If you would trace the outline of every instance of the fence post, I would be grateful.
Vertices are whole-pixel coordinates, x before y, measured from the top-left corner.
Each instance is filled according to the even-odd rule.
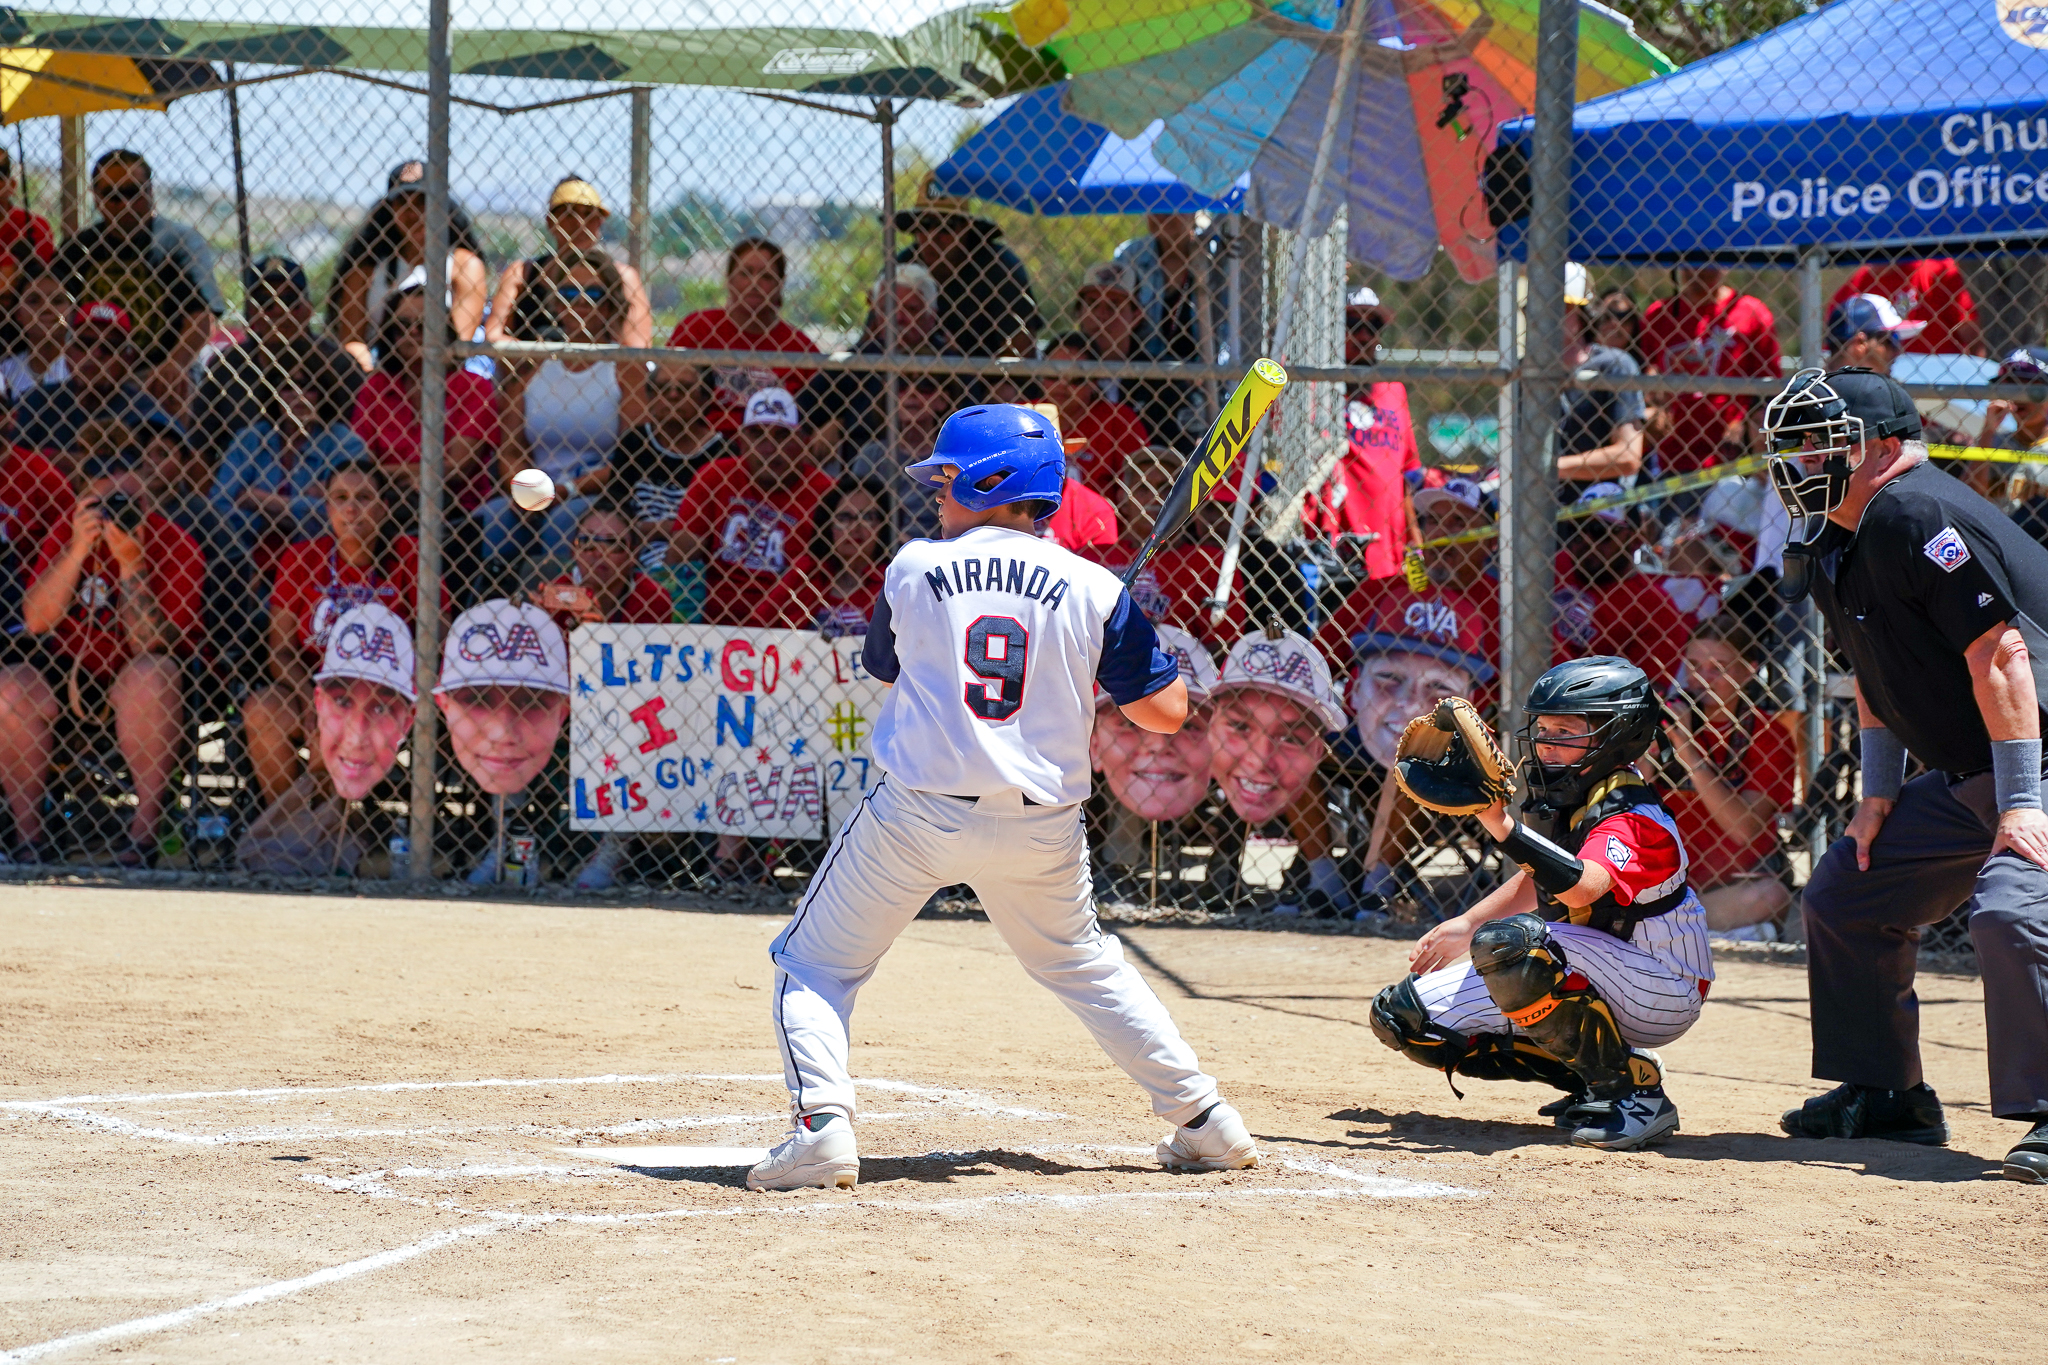
[[[645,278],[646,271],[645,257],[649,245],[650,203],[651,87],[637,87],[630,94],[630,195],[628,249],[629,264]]]
[[[895,220],[894,133],[897,112],[892,98],[884,97],[876,101],[874,118],[879,134],[881,165],[882,316],[884,357],[894,358],[899,343],[896,288],[897,245]],[[899,375],[893,368],[884,377],[885,448],[891,460],[898,458],[900,385]]]
[[[1521,704],[1551,659],[1552,561],[1556,540],[1556,500],[1550,447],[1563,380],[1564,317],[1563,286],[1569,242],[1570,183],[1578,33],[1578,0],[1540,0],[1528,247],[1525,345],[1512,462],[1502,483],[1500,580],[1502,595],[1502,722],[1507,729],[1519,730]]]
[[[67,239],[83,229],[89,200],[88,173],[86,167],[86,115],[60,116],[59,226]]]
[[[428,36],[428,105],[424,269],[426,283],[422,346],[419,553],[416,616],[416,674],[419,699],[413,736],[410,830],[410,876],[415,880],[433,879],[438,710],[431,699],[440,657],[445,401],[448,358],[448,279],[450,85],[449,0],[430,0]]]
[[[1826,253],[1820,247],[1809,247],[1800,253],[1798,269],[1799,339],[1800,367],[1815,368],[1823,366],[1823,325],[1824,319],[1821,272],[1826,262]]]

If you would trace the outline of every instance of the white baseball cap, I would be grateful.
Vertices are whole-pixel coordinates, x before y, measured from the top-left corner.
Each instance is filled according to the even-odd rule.
[[[787,391],[780,388],[767,388],[754,392],[747,401],[741,426],[772,425],[793,429],[801,427],[796,399]]]
[[[1310,641],[1291,631],[1272,637],[1256,629],[1232,647],[1212,694],[1246,687],[1277,693],[1308,706],[1324,721],[1326,730],[1341,730],[1347,719],[1336,694],[1329,665]]]
[[[329,627],[321,669],[314,676],[315,683],[336,679],[360,680],[383,686],[403,695],[409,702],[417,700],[416,659],[411,629],[394,611],[378,602],[353,607],[339,614]]]
[[[1617,481],[1600,481],[1585,487],[1579,495],[1578,501],[1587,502],[1622,496],[1627,490]],[[1618,525],[1628,520],[1628,514],[1621,506],[1603,508],[1591,514],[1594,519]]]
[[[437,694],[470,687],[526,687],[569,695],[571,691],[566,639],[549,614],[537,606],[497,598],[472,607],[456,618],[444,641]]]
[[[1345,302],[1346,308],[1378,308],[1382,303],[1376,291],[1368,286],[1360,286],[1348,292]]]

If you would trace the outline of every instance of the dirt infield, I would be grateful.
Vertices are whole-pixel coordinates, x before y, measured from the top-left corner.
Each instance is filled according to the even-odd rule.
[[[857,1192],[754,1196],[707,1149],[762,1148],[781,1134],[784,1102],[767,1027],[765,948],[779,918],[637,910],[10,887],[0,893],[0,1360],[249,1361],[1116,1361],[1436,1359],[1547,1352],[1638,1360],[1702,1354],[1787,1355],[1912,1340],[1948,1359],[2032,1356],[2048,1294],[2045,1191],[1997,1180],[1998,1159],[2021,1130],[1987,1116],[1979,986],[1965,977],[1922,979],[1927,1062],[1958,1131],[1950,1150],[1780,1138],[1775,1115],[1809,1092],[1803,972],[1731,962],[1698,1029],[1665,1053],[1685,1128],[1659,1153],[1613,1157],[1569,1148],[1533,1115],[1547,1091],[1473,1082],[1465,1097],[1378,1045],[1364,1024],[1371,994],[1401,970],[1403,945],[1381,941],[1146,927],[1123,936],[1266,1147],[1261,1169],[1225,1176],[1171,1176],[1149,1159],[1163,1126],[1058,1005],[1026,980],[985,923],[920,920],[865,991],[854,1026],[865,1163]]]

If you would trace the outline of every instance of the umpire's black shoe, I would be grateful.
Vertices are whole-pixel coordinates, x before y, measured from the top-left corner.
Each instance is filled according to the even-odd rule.
[[[2048,1184],[2048,1119],[2036,1124],[2029,1134],[2006,1155],[2002,1170],[2004,1178],[2027,1183]]]
[[[1923,1082],[1906,1090],[1891,1090],[1846,1083],[1782,1115],[1781,1128],[1790,1136],[1806,1138],[1872,1138],[1935,1146],[1947,1145],[1951,1133],[1936,1093]]]

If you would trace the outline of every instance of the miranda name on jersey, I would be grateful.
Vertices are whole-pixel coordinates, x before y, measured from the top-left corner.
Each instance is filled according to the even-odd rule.
[[[1061,578],[1048,587],[1049,571],[1044,566],[1028,565],[1023,561],[992,556],[984,560],[978,558],[950,561],[950,580],[946,567],[934,568],[923,575],[937,602],[957,593],[974,592],[1008,592],[1041,602],[1047,608],[1057,608],[1069,589],[1069,579]]]

